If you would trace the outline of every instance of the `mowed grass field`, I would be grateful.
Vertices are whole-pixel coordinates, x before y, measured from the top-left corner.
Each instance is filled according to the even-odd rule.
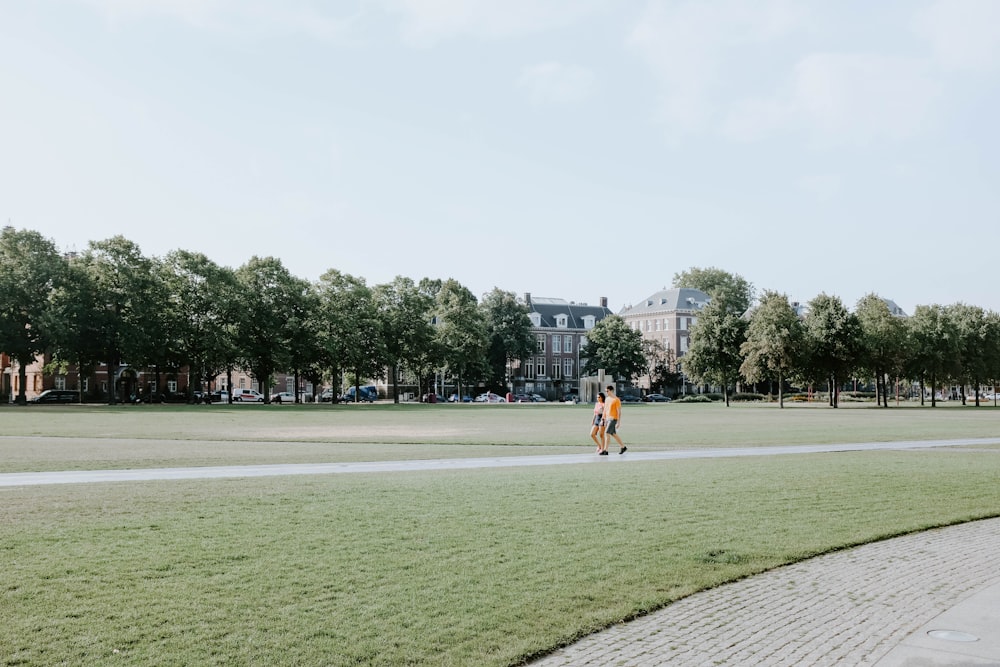
[[[475,470],[0,488],[0,665],[514,665],[603,627],[645,613],[698,590],[820,553],[912,531],[1000,514],[1000,445],[940,449]],[[0,409],[0,471],[402,459],[589,451],[589,406],[553,405],[375,406],[37,406]],[[796,406],[630,405],[624,408],[622,436],[635,451],[728,446],[962,438],[1000,438],[1000,411],[990,407],[893,408]]]

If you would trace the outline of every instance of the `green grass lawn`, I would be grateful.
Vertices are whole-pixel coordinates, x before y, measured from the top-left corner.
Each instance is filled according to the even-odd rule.
[[[272,406],[242,404],[231,406],[37,406],[0,408],[0,472],[208,465],[361,461],[580,452],[590,447],[591,406],[564,404],[460,405],[409,404]],[[659,450],[709,447],[968,438],[1000,436],[1000,410],[990,407],[889,408],[845,407],[836,410],[816,405],[793,405],[782,410],[773,405],[638,404],[624,406],[621,435],[633,449]]]
[[[651,610],[695,591],[819,553],[938,525],[1000,515],[1000,447],[651,462],[637,464],[0,488],[0,665],[512,665],[598,629]],[[587,406],[276,406],[125,408],[0,409],[0,461],[4,470],[150,464],[351,460],[588,450]],[[636,449],[995,436],[1000,413],[991,409],[843,409],[626,405],[622,435]]]

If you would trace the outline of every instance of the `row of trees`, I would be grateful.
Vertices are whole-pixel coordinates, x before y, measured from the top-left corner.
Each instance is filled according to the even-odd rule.
[[[526,307],[511,293],[495,289],[480,301],[456,280],[396,278],[393,282],[369,287],[363,279],[331,269],[314,283],[292,276],[279,259],[254,257],[236,270],[218,265],[203,254],[178,249],[161,258],[146,258],[135,244],[121,236],[90,243],[84,252],[66,256],[38,232],[7,227],[0,234],[0,349],[20,363],[19,402],[25,402],[25,367],[44,351],[51,354],[54,366],[77,365],[85,376],[103,362],[112,370],[127,362],[132,367],[156,369],[156,388],[160,387],[160,373],[188,369],[192,386],[237,368],[246,369],[260,383],[265,395],[275,372],[291,373],[317,385],[346,374],[357,384],[367,378],[387,378],[396,387],[404,371],[422,388],[437,371],[446,371],[460,387],[480,383],[502,386],[508,362],[528,356],[535,348]],[[118,400],[112,387],[110,402]]]
[[[965,386],[973,389],[977,406],[980,398],[979,388],[1000,379],[1000,314],[965,304],[918,306],[911,317],[894,316],[885,300],[872,293],[861,299],[851,313],[838,297],[822,294],[811,300],[803,318],[785,295],[767,290],[753,309],[747,310],[752,292],[741,278],[713,269],[715,284],[697,273],[678,277],[714,297],[699,314],[684,361],[684,372],[695,381],[723,387],[728,405],[730,389],[742,382],[776,381],[781,405],[786,382],[803,387],[824,387],[829,393],[830,406],[837,407],[840,387],[853,378],[874,378],[879,405],[888,406],[890,382],[895,379],[919,383],[922,397],[929,386],[933,405],[937,404],[935,390],[944,385],[959,385],[965,402]]]
[[[123,363],[154,370],[157,390],[161,373],[189,369],[189,387],[237,368],[248,370],[266,392],[275,373],[286,372],[317,385],[347,374],[355,385],[369,378],[386,378],[396,389],[403,377],[423,391],[437,372],[444,371],[462,388],[481,384],[500,389],[512,362],[529,357],[535,349],[527,307],[509,293],[496,288],[480,301],[458,281],[400,278],[370,288],[363,279],[331,269],[313,284],[290,274],[279,259],[254,257],[236,270],[220,266],[202,254],[177,249],[162,258],[146,258],[135,244],[120,236],[92,243],[81,254],[65,255],[37,232],[6,227],[0,233],[0,350],[20,362],[19,402],[25,401],[25,368],[39,355],[48,351],[55,367],[75,365],[87,376],[102,362],[116,370]],[[831,405],[837,406],[839,387],[852,378],[875,378],[880,404],[888,405],[887,381],[900,377],[935,388],[947,383],[977,388],[1000,378],[1000,315],[970,305],[918,306],[912,318],[895,317],[883,299],[868,294],[851,313],[838,298],[822,294],[811,301],[804,319],[781,293],[766,291],[754,307],[755,290],[744,278],[716,269],[694,268],[674,276],[674,286],[698,288],[712,297],[699,315],[682,368],[694,382],[723,387],[727,400],[737,384],[777,381],[781,403],[785,384],[828,387]],[[653,386],[673,386],[678,379],[676,359],[614,315],[598,322],[580,351],[584,375],[601,370],[626,383],[641,375],[651,376]]]

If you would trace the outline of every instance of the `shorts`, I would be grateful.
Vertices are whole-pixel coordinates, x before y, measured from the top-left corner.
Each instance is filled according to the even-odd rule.
[[[593,427],[594,426],[598,427],[602,425],[603,421],[603,419],[602,415],[594,415],[593,423]]]
[[[616,435],[616,427],[618,420],[616,419],[607,419],[606,433],[609,435]]]

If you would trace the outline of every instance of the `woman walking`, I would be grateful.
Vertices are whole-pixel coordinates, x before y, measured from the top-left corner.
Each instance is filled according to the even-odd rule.
[[[605,428],[604,421],[605,393],[599,392],[597,401],[595,405],[592,422],[592,428],[590,434],[597,446],[597,454],[602,455],[607,455],[604,439]]]

